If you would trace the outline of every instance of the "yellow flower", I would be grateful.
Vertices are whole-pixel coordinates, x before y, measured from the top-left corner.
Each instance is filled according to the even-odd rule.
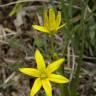
[[[58,11],[57,17],[56,17],[53,9],[51,7],[49,10],[49,13],[47,12],[48,10],[45,10],[44,15],[44,26],[32,25],[34,29],[39,30],[39,31],[44,32],[49,34],[53,34],[57,32],[57,30],[66,25],[64,24],[60,26],[61,20],[61,13],[62,12]]]
[[[33,68],[19,68],[20,72],[21,72],[27,75],[34,77],[36,77],[36,79],[31,90],[30,95],[30,96],[34,96],[40,89],[43,85],[43,87],[47,95],[48,96],[52,96],[52,90],[51,86],[50,81],[57,83],[68,83],[69,81],[70,80],[65,77],[61,75],[58,75],[51,72],[53,72],[57,70],[63,62],[64,60],[64,58],[62,58],[53,62],[47,65],[49,66],[46,67],[43,56],[42,55],[38,49],[37,49],[35,53],[35,57],[37,65],[37,69]]]

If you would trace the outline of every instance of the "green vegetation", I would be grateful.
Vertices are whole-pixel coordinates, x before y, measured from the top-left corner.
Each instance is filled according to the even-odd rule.
[[[64,63],[61,66],[56,72],[56,74],[60,74],[68,78],[69,78],[70,82],[66,84],[56,84],[52,83],[53,96],[95,96],[96,94],[96,39],[96,1],[94,0],[18,0],[16,1],[12,0],[6,1],[0,0],[0,95],[3,96],[29,96],[30,92],[30,90],[32,87],[34,82],[34,78],[24,76],[19,72],[18,68],[25,67],[32,68],[36,68],[36,64],[34,55],[36,49],[39,49],[41,53],[42,53],[45,59],[45,63],[48,64],[53,61],[55,61],[60,58],[64,57],[65,59]],[[40,91],[38,91],[37,96],[46,96],[46,95],[42,87]],[[64,25],[62,26],[60,28],[60,25]],[[46,11],[46,14],[43,13]],[[49,9],[52,8],[51,10]]]

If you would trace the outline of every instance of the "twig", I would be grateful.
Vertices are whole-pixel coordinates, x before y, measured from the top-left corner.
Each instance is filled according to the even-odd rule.
[[[0,5],[0,7],[4,7],[12,5],[19,3],[30,2],[36,2],[36,1],[40,2],[38,1],[43,2],[49,2],[49,0],[18,0],[20,1],[16,1],[5,4]]]
[[[95,60],[96,60],[96,58],[94,57],[87,56],[83,56],[83,59]],[[79,58],[79,56],[77,55],[74,56],[77,58]],[[70,56],[72,56],[71,54]]]
[[[73,78],[74,72],[76,64],[75,59],[74,49],[72,47],[72,70],[70,76],[70,82]]]
[[[4,82],[4,83],[8,83],[16,74],[16,72],[13,72]]]
[[[67,60],[68,58],[67,62],[68,60],[67,64],[70,69],[71,66],[70,65],[71,61],[70,58],[71,60],[70,56],[71,52],[69,51],[71,51],[71,47],[70,46],[71,42],[70,40],[68,45],[67,52]]]

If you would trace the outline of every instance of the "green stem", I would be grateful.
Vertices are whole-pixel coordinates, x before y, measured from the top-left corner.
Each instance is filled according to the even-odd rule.
[[[83,62],[83,57],[84,47],[85,33],[85,28],[84,19],[84,15],[85,11],[84,13],[85,9],[84,11],[85,7],[83,5],[81,16],[82,18],[81,19],[80,26],[81,24],[80,29],[81,27],[80,31],[81,35],[81,41],[82,39],[81,44],[80,48],[81,47],[80,49],[80,54],[79,52],[80,56],[79,54],[79,59],[76,71],[74,77],[76,77],[72,80],[71,87],[71,91],[70,89],[71,93],[71,96],[77,96],[77,89],[79,85],[79,81],[81,81],[79,79],[81,67],[81,65]]]
[[[59,58],[54,58],[53,53],[54,55],[55,50],[55,46],[54,43],[55,45],[55,40],[54,35],[50,35],[51,44],[51,48],[52,58],[57,59]],[[68,91],[67,93],[68,90],[65,89],[67,89],[65,84],[60,84],[59,89],[60,87],[61,92],[61,96],[67,96]],[[62,65],[59,70],[59,71],[63,76],[64,74],[64,65]]]
[[[55,40],[54,35],[49,35],[51,43],[50,41],[51,46],[50,51],[50,52],[52,56],[53,59],[53,55],[55,51],[55,46],[54,45],[55,41],[54,38]]]
[[[67,86],[64,84],[60,84],[61,96],[67,96],[68,94]],[[60,68],[60,72],[63,76],[64,74],[64,68],[63,64]]]

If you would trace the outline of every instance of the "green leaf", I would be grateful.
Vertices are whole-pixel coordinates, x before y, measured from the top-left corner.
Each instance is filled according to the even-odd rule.
[[[16,64],[10,64],[9,63],[8,68],[13,71],[19,70],[17,69],[24,66],[23,65],[18,63],[14,63]]]
[[[44,40],[41,38],[39,37],[35,39],[35,44],[36,46],[41,47],[44,45]]]
[[[22,4],[16,4],[12,10],[9,14],[9,16],[13,16],[14,15],[22,9]]]
[[[9,45],[11,48],[20,48],[21,46],[20,41],[17,39],[12,38],[11,40],[10,38]]]

